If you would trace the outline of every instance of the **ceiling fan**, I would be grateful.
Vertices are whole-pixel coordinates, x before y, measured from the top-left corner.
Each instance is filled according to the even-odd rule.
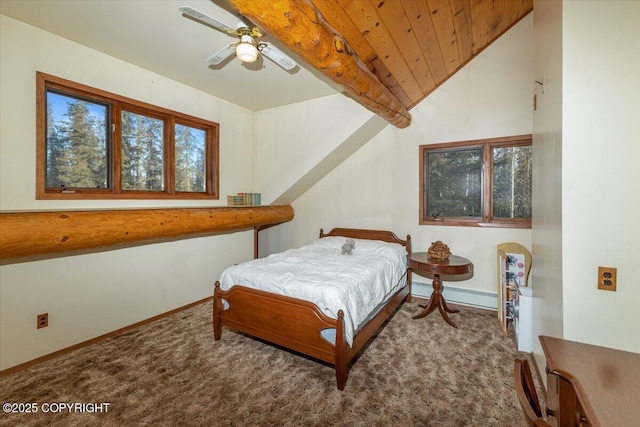
[[[264,36],[257,27],[249,28],[244,22],[239,22],[235,29],[199,11],[188,6],[178,8],[183,15],[201,23],[214,28],[222,32],[239,38],[238,42],[231,43],[214,54],[205,61],[210,65],[218,65],[234,53],[240,61],[248,63],[256,61],[258,57],[258,53],[261,53],[284,69],[290,70],[296,67],[297,63],[281,51],[269,43],[257,40]]]

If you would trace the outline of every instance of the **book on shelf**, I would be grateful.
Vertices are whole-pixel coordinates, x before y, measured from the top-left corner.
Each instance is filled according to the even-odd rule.
[[[237,193],[237,195],[227,195],[227,206],[257,206],[261,205],[261,193],[246,193]]]
[[[230,206],[240,206],[244,205],[244,202],[243,197],[239,196],[230,195],[228,196],[227,197],[227,205]]]

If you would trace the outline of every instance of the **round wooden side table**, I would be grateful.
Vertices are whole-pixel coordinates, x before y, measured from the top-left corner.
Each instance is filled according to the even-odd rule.
[[[456,313],[460,310],[455,310],[448,307],[442,293],[442,282],[440,278],[440,274],[449,275],[460,275],[467,274],[473,271],[473,264],[469,259],[454,255],[450,255],[448,260],[441,261],[429,258],[427,252],[415,252],[408,255],[408,265],[411,270],[420,273],[433,273],[433,290],[428,304],[424,306],[424,310],[419,314],[412,318],[417,319],[425,317],[437,308],[445,321],[453,327],[457,327],[449,318],[447,313]]]

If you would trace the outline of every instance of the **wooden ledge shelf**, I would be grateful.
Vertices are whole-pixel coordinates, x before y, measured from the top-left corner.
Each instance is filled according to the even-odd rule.
[[[0,260],[15,259],[72,251],[93,250],[112,246],[149,243],[156,241],[201,236],[218,232],[225,232],[279,224],[292,220],[294,216],[293,208],[289,205],[278,205],[274,206],[255,206],[233,207],[150,209],[69,211],[39,211],[0,213]]]

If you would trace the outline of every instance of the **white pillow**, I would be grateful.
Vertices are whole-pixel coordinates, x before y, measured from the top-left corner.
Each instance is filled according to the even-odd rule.
[[[401,250],[406,252],[403,246],[397,243],[384,242],[379,240],[357,239],[353,239],[355,243],[354,253],[357,252],[374,252],[386,248],[396,250]],[[311,243],[310,246],[326,249],[341,249],[342,245],[346,242],[347,237],[337,236],[330,236],[321,238]]]

